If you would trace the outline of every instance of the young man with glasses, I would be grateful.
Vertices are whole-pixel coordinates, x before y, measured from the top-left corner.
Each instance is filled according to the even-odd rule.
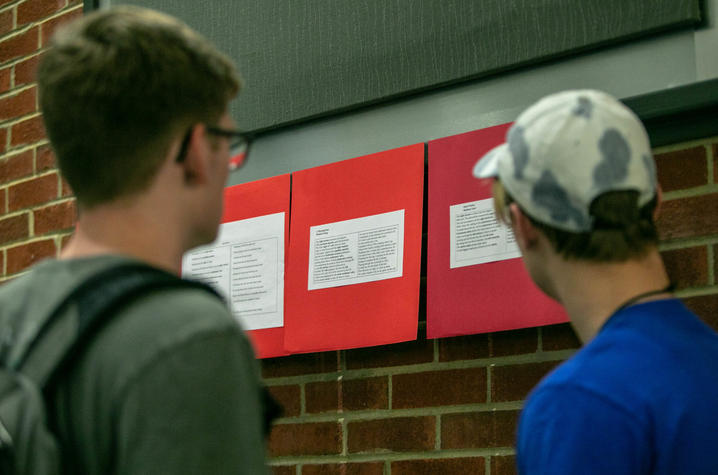
[[[0,321],[12,312],[40,314],[54,307],[80,283],[104,270],[128,262],[141,262],[176,275],[186,250],[215,240],[222,212],[223,191],[230,167],[246,160],[249,142],[227,115],[228,104],[240,89],[233,63],[189,27],[166,15],[140,8],[119,7],[95,12],[59,31],[38,67],[38,87],[46,128],[62,173],[77,198],[79,216],[75,232],[58,259],[45,261],[0,289]],[[261,389],[257,365],[249,342],[223,302],[201,289],[174,288],[154,291],[128,303],[88,343],[69,371],[47,397],[48,421],[59,441],[64,473],[91,474],[260,474],[266,472]]]

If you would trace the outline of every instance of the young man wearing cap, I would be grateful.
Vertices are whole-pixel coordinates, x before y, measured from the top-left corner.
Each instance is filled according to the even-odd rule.
[[[512,227],[527,270],[543,292],[563,305],[584,347],[542,380],[528,397],[520,418],[516,459],[521,475],[604,474],[718,474],[718,459],[713,453],[718,446],[718,336],[670,294],[672,288],[657,247],[658,240],[654,220],[660,195],[648,137],[639,119],[618,101],[599,91],[581,90],[555,94],[544,98],[522,113],[507,134],[507,142],[489,152],[475,165],[474,176],[494,179],[494,198],[498,218]]]
[[[75,232],[58,259],[41,262],[25,275],[0,288],[0,321],[31,322],[54,308],[78,286],[107,269],[139,262],[178,275],[183,252],[216,239],[221,213],[232,139],[241,139],[226,109],[240,87],[237,73],[230,60],[196,32],[172,17],[142,8],[119,7],[97,11],[60,30],[43,56],[38,71],[39,94],[46,128],[62,172],[76,196],[80,213]],[[261,389],[257,365],[249,341],[224,303],[202,289],[181,287],[159,289],[135,299],[119,309],[86,346],[70,368],[45,397],[49,425],[59,443],[63,473],[91,475],[120,474],[266,474]],[[14,334],[2,331],[1,355]]]

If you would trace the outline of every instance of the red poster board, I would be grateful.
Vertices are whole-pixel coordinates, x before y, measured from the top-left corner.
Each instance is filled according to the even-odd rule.
[[[293,173],[292,204],[289,259],[286,278],[285,348],[291,352],[306,352],[332,350],[387,344],[416,339],[419,299],[424,153],[424,144],[418,144]],[[310,227],[397,211],[404,210],[403,273],[400,277],[337,287],[308,290]]]
[[[261,216],[282,212],[285,212],[285,238],[284,242],[285,256],[285,270],[288,259],[289,235],[289,222],[291,179],[289,174],[282,175],[226,188],[224,192],[224,211],[221,223],[231,222]],[[252,341],[257,358],[264,358],[288,355],[284,348],[284,327],[278,327],[249,331],[247,333]]]
[[[560,323],[568,321],[566,314],[558,304],[544,295],[533,283],[519,258],[450,269],[450,206],[479,200],[491,197],[491,180],[479,180],[473,177],[472,170],[477,160],[490,149],[504,142],[509,123],[429,142],[427,269],[427,337],[432,338],[491,332]]]

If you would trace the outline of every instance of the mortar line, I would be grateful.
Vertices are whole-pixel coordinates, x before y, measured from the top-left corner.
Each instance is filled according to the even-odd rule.
[[[708,281],[709,285],[716,285],[715,275],[716,271],[714,264],[716,261],[715,250],[715,246],[711,245],[707,245],[707,255],[708,263],[707,261],[708,271]]]
[[[708,184],[715,184],[714,177],[714,160],[713,147],[710,143],[705,145],[706,149],[707,168],[708,178]]]
[[[493,412],[500,411],[519,411],[523,406],[523,400],[505,402],[483,403],[405,409],[379,409],[352,411],[341,414],[330,412],[315,414],[304,414],[297,416],[280,417],[276,421],[276,425],[312,423],[333,422],[343,418],[348,422],[400,418],[446,415]]]
[[[448,362],[412,364],[397,366],[348,370],[344,375],[345,380],[361,379],[374,377],[405,374],[411,374],[431,371],[457,369],[469,369],[486,367],[490,365],[499,366],[507,366],[516,364],[539,363],[564,360],[575,354],[575,349],[537,352],[506,356],[481,358]],[[336,380],[337,372],[310,374],[295,376],[285,376],[265,378],[265,382],[270,386],[292,384],[298,384],[304,382],[326,382]]]
[[[718,185],[714,184],[703,185],[679,190],[670,191],[663,194],[663,201],[666,202],[683,198],[690,198],[718,192]]]
[[[687,141],[653,148],[652,151],[654,155],[661,154],[674,151],[678,151],[697,146],[704,145],[709,142],[717,140],[718,136],[714,136],[710,137],[706,137]]]
[[[435,445],[434,449],[438,451],[441,450],[441,434],[442,416],[439,414],[435,416]]]
[[[347,456],[337,455],[285,456],[273,457],[269,462],[270,466],[318,464],[352,463],[371,462],[383,462],[387,463],[399,461],[429,459],[446,459],[472,457],[483,457],[515,455],[515,449],[511,447],[498,447],[496,448],[456,449],[441,451],[432,451],[400,452],[388,453],[384,452],[351,454]]]
[[[718,236],[715,235],[711,236],[705,236],[693,238],[685,238],[674,240],[661,242],[658,247],[660,251],[667,251],[676,249],[680,249],[714,244],[718,243]]]

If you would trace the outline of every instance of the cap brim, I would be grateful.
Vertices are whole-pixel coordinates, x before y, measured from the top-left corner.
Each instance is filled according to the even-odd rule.
[[[494,178],[498,176],[498,164],[499,158],[506,152],[508,145],[505,143],[492,149],[480,158],[476,163],[473,169],[473,176],[477,178]]]

